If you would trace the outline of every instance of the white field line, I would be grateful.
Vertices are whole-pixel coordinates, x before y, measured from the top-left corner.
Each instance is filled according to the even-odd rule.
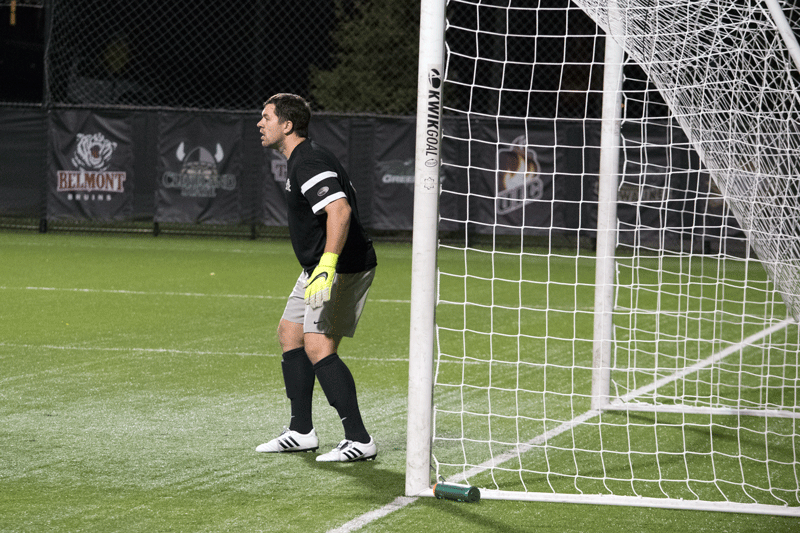
[[[537,446],[599,415],[601,410],[590,410],[526,442],[518,445],[504,453],[492,458],[461,473],[449,477],[445,482],[452,483],[458,483],[515,458]],[[612,403],[613,407],[652,391],[670,382],[684,377],[728,356],[738,350],[755,343],[762,338],[782,329],[792,322],[792,319],[786,319],[759,333],[748,337],[735,346],[730,347],[701,362],[686,368],[683,372],[679,372],[633,391]],[[434,492],[430,489],[419,496],[413,497],[398,497],[392,502],[376,510],[364,514],[327,533],[349,533],[354,532],[373,521],[383,517],[412,503],[422,496],[432,496]]]
[[[753,345],[763,338],[783,329],[795,321],[789,318],[776,323],[760,332],[753,334],[739,342],[728,347],[705,359],[685,368],[680,371],[657,380],[650,384],[639,388],[611,402],[613,407],[623,405],[627,402],[643,395],[648,394],[667,384],[680,379],[688,375],[696,372],[719,361],[732,354]]]
[[[274,300],[285,301],[288,296],[237,294],[219,294],[165,291],[148,291],[117,289],[64,288],[31,286],[25,287],[16,287],[0,286],[0,290],[16,290],[72,292],[79,293],[114,294],[127,295],[160,296],[201,297],[239,299]],[[549,309],[541,308],[525,308],[526,310],[543,311],[551,310],[566,311],[593,311],[594,306],[582,306],[578,307],[568,306],[557,307],[552,305]],[[515,307],[478,304],[471,302],[452,302],[440,301],[445,304],[487,308],[495,307],[505,309],[518,309]],[[381,299],[369,298],[369,302],[397,304],[410,304],[410,300],[402,299]]]
[[[68,249],[72,251],[82,248],[91,249],[100,249],[110,252],[117,250],[126,250],[150,252],[155,251],[164,251],[159,246],[154,247],[148,244],[136,244],[136,240],[125,243],[117,242],[111,245],[107,242],[71,241],[66,245],[55,241],[46,241],[28,240],[16,242],[11,246],[23,247],[21,246],[31,247]],[[247,248],[203,247],[204,253],[240,254],[255,255],[286,255],[286,251],[282,250],[262,247]],[[192,252],[196,250],[189,240],[183,243],[172,240],[169,245],[170,251],[181,252]]]
[[[401,509],[417,500],[419,497],[414,497],[400,496],[390,503],[378,509],[366,513],[334,529],[328,531],[327,533],[349,533],[357,530],[368,524],[393,512]]]
[[[114,294],[131,295],[158,296],[208,297],[216,298],[278,300],[286,300],[287,296],[258,295],[236,294],[218,294],[162,291],[148,291],[126,290],[75,288],[39,287],[14,287],[0,286],[0,290],[20,290],[43,291],[52,291],[86,293]],[[392,303],[409,304],[410,300],[380,299],[370,299],[369,302]]]
[[[64,350],[97,351],[120,352],[132,352],[162,354],[177,354],[195,356],[213,355],[218,356],[261,357],[281,357],[280,353],[229,352],[189,350],[162,348],[142,348],[132,347],[128,348],[114,347],[104,347],[77,345],[41,345],[23,344],[0,342],[0,347],[31,349]],[[372,357],[358,357],[359,361],[391,362],[404,363],[408,363],[408,357],[398,357],[382,358]]]
[[[450,477],[444,482],[457,483],[499,465],[520,455],[556,436],[570,430],[576,426],[598,415],[600,411],[590,410],[536,437],[525,443],[520,444],[510,450],[464,472]],[[416,501],[421,496],[400,496],[390,503],[376,510],[368,512],[334,529],[328,531],[327,533],[351,533],[374,521],[402,508]],[[432,489],[428,495],[432,495]]]
[[[115,347],[104,347],[80,345],[41,345],[0,342],[0,347],[29,349],[64,350],[95,351],[152,353],[157,354],[177,354],[193,356],[227,356],[250,357],[280,357],[282,354],[274,353],[231,352],[188,350],[165,348],[147,348],[131,347],[127,348]],[[408,363],[408,356],[404,357],[354,357],[359,361],[401,363]],[[479,365],[486,364],[486,361],[467,361],[454,360],[440,362],[444,364]]]
[[[281,354],[265,353],[231,352],[206,351],[173,349],[165,348],[142,348],[132,347],[128,348],[88,346],[80,345],[40,345],[24,344],[0,342],[0,347],[31,349],[64,350],[97,351],[122,352],[132,352],[164,354],[203,355],[239,356],[243,357],[252,356],[277,357]]]

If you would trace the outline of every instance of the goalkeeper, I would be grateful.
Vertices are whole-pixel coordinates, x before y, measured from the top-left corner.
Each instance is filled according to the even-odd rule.
[[[291,294],[278,327],[278,334],[283,354],[282,368],[286,392],[291,404],[290,426],[276,438],[255,448],[260,452],[297,452],[318,450],[319,442],[312,421],[312,392],[317,378],[328,401],[337,411],[344,427],[344,440],[330,452],[317,456],[317,461],[344,462],[374,459],[377,454],[376,444],[365,428],[358,405],[355,384],[351,373],[336,351],[343,336],[352,337],[363,309],[377,264],[375,251],[360,222],[354,190],[342,165],[330,151],[308,138],[308,126],[311,116],[310,107],[302,97],[289,94],[277,94],[266,101],[258,126],[262,136],[262,146],[278,149],[288,160],[285,194],[288,210],[288,222],[293,249],[303,269]]]

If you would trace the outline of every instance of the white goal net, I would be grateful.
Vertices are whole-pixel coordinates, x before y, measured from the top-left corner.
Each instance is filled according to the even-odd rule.
[[[413,432],[418,414],[410,405],[407,492],[430,493],[410,488],[415,468],[427,477],[479,486],[483,497],[639,505],[800,515],[800,222],[800,51],[794,34],[800,31],[800,9],[786,0],[575,0],[449,0],[446,7],[441,95],[440,181],[435,276],[428,286],[435,293],[430,436]],[[412,382],[420,384],[414,339],[420,335],[412,316]],[[427,100],[427,151],[431,154],[432,106]],[[437,69],[421,62],[421,88]],[[414,439],[430,440],[432,446],[417,451]]]

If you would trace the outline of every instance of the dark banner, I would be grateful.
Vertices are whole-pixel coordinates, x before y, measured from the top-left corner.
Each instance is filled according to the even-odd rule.
[[[415,120],[398,119],[381,121],[377,123],[374,139],[376,154],[373,187],[371,223],[372,228],[382,230],[411,230],[413,225],[413,210],[415,162]]]
[[[687,202],[691,199],[687,189],[690,164],[683,134],[665,125],[651,124],[644,133],[637,127],[624,127],[621,134],[620,175],[617,194],[618,238],[620,243],[630,244],[635,239],[647,242],[659,242],[663,245],[670,244],[664,240],[680,241],[684,238],[684,223],[692,224],[690,220],[685,221]],[[680,172],[673,169],[685,169]]]
[[[0,114],[0,215],[7,216],[40,217],[42,213],[43,177],[47,171],[47,117],[45,112],[40,109],[22,109],[4,109]]]
[[[310,129],[310,137],[333,152],[345,167],[356,192],[359,211],[363,222],[368,228],[380,230],[410,230],[412,226],[414,169],[414,134],[415,122],[412,118],[400,119],[342,118],[320,116],[313,119]],[[283,191],[286,181],[286,160],[279,152],[265,148],[261,167],[263,178],[262,222],[267,225],[286,225],[286,207]]]
[[[263,214],[262,223],[269,226],[284,226],[288,225],[286,203],[284,194],[287,178],[287,160],[281,153],[274,149],[264,148],[264,154],[261,172],[263,179]]]
[[[498,140],[496,122],[472,123],[470,133],[480,140],[465,141],[468,132],[458,133],[466,125],[455,121],[445,121],[445,128],[450,134],[443,144],[443,157],[449,163],[441,172],[443,191],[440,201],[440,230],[459,231],[469,224],[469,231],[484,233],[518,233],[522,227],[526,233],[571,232],[588,229],[594,218],[587,206],[587,195],[593,195],[600,151],[582,145],[588,140],[600,144],[589,128],[566,126],[555,129],[552,123],[528,123],[528,127],[500,124]],[[412,230],[413,221],[415,120],[411,119],[339,119],[331,117],[316,117],[310,132],[312,138],[331,149],[346,167],[357,192],[360,212],[369,228],[377,230]],[[274,150],[264,149],[261,168],[263,177],[263,223],[269,225],[286,225],[286,217],[284,196],[286,160]]]
[[[87,111],[56,110],[50,113],[50,140],[48,166],[47,219],[52,220],[81,220],[122,221],[130,218],[132,211],[133,168],[132,129],[128,116]]]
[[[152,218],[155,222],[226,224],[260,223],[269,226],[286,226],[286,159],[274,150],[261,147],[256,126],[257,118],[225,114],[116,112],[91,110],[25,110],[4,110],[0,122],[0,216],[44,217],[56,221],[126,221]],[[541,235],[555,233],[592,237],[596,227],[600,132],[599,122],[543,121],[501,121],[444,117],[443,159],[439,230],[449,232]],[[688,239],[716,242],[739,231],[686,139],[673,124],[650,123],[645,130],[627,124],[622,127],[618,196],[619,242],[624,244],[639,239],[660,247],[674,247]],[[319,116],[311,122],[310,136],[328,148],[342,161],[357,192],[359,211],[366,226],[377,231],[410,230],[413,224],[415,118]]]
[[[263,152],[260,178],[263,182],[262,215],[261,220],[263,224],[270,226],[283,226],[287,225],[286,205],[284,192],[287,176],[287,160],[279,151],[269,148],[263,148]],[[314,117],[309,128],[309,137],[332,151],[346,169],[350,172],[348,153],[350,130],[350,119],[340,119],[324,117]]]
[[[239,224],[243,219],[240,200],[242,172],[242,120],[234,116],[181,113],[167,114],[160,114],[158,147],[159,155],[155,204],[155,222],[229,224]]]
[[[522,227],[529,233],[547,232],[552,225],[554,191],[553,187],[557,153],[553,148],[555,141],[553,128],[501,126],[488,122],[471,125],[473,135],[479,140],[471,143],[468,161],[461,162],[468,166],[469,192],[469,214],[470,230],[479,233],[518,233]]]
[[[447,163],[440,204],[440,229],[447,231],[455,230],[481,234],[538,235],[554,233],[590,235],[596,225],[596,182],[599,163],[599,126],[531,120],[524,123],[517,122],[445,121],[444,130],[450,134],[443,142],[443,157]]]

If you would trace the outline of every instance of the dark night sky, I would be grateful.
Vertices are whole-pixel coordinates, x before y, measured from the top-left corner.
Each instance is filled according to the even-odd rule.
[[[330,63],[333,4],[328,0],[295,0],[291,2],[220,2],[216,0],[144,0],[115,3],[97,0],[56,1],[50,51],[50,89],[53,101],[77,103],[74,79],[76,75],[86,79],[116,82],[130,89],[124,101],[102,103],[212,108],[251,109],[259,106],[264,96],[280,90],[307,94],[309,64],[324,67]],[[9,24],[10,7],[0,8],[0,101],[42,102],[45,14],[42,8],[17,8],[16,26]],[[117,63],[109,67],[109,57],[117,57]],[[125,50],[121,55],[113,56],[113,50]]]

